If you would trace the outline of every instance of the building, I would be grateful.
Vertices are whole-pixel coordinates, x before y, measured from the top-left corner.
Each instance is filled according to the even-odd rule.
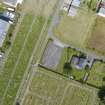
[[[71,0],[64,0],[63,7],[62,5],[63,9],[63,10],[68,11],[71,3],[73,1]]]
[[[80,57],[82,56],[72,56],[72,58],[70,62],[71,65],[76,68],[80,70],[85,69],[88,65],[88,67],[90,70],[94,62],[94,58],[90,56]]]
[[[3,43],[5,39],[10,26],[10,23],[8,21],[1,19],[0,20],[0,49],[3,45]]]
[[[23,0],[3,0],[3,3],[11,7],[16,8],[18,4],[22,4]]]
[[[105,17],[105,1],[102,1],[99,5],[98,11],[98,15],[104,17]]]
[[[7,34],[11,24],[13,24],[15,17],[15,13],[13,12],[8,11],[4,11],[0,16],[0,49],[2,47]]]
[[[73,0],[69,9],[68,16],[72,16],[72,17],[76,15],[77,13],[77,11],[80,6],[80,0]]]

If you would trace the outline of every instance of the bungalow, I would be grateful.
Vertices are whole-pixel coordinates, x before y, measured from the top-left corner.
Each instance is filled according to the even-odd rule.
[[[72,56],[72,60],[71,58],[70,64],[80,70],[87,68],[86,67],[87,65],[90,70],[92,66],[94,61],[94,58],[90,56],[83,57],[79,56]]]
[[[11,7],[16,8],[18,4],[22,4],[23,0],[3,0],[3,3]]]

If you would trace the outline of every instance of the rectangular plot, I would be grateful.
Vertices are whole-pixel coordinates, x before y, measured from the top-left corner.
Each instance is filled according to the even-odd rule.
[[[92,31],[91,36],[88,42],[88,45],[87,46],[92,49],[94,50],[94,49],[98,51],[98,52],[105,53],[105,19],[101,17],[98,16],[96,19],[96,21],[94,25],[94,27]]]
[[[45,50],[41,63],[42,65],[50,69],[51,69],[55,70],[57,67],[57,66],[59,63],[61,57],[62,51],[63,48],[60,47],[56,45],[52,42],[49,42]]]
[[[43,74],[36,74],[38,75],[34,75],[37,77],[33,78],[33,80],[31,84],[30,91],[34,92],[32,91],[36,92],[34,93],[36,94],[47,97],[52,96],[52,98],[55,94],[55,92],[58,86],[58,83],[59,81],[52,78],[48,76],[44,76]]]
[[[79,87],[70,86],[70,87],[67,91],[67,93],[62,104],[63,105],[90,105],[86,103],[88,102],[88,98],[90,98],[89,95],[90,97],[90,93],[86,90],[78,88]]]

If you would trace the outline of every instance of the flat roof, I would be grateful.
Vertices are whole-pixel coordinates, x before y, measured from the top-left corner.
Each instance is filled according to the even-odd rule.
[[[10,23],[2,19],[0,19],[0,47],[4,46],[3,45],[3,43],[5,39],[10,26]]]
[[[16,7],[19,2],[21,4],[23,0],[3,0],[3,3],[13,7]]]

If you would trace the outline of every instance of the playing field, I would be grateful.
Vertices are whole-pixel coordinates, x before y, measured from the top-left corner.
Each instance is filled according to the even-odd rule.
[[[56,45],[51,41],[50,40],[46,48],[41,61],[41,64],[46,67],[54,70],[56,69],[58,64],[59,64],[62,52],[63,48],[58,46],[59,45]]]
[[[96,105],[98,104],[95,99],[96,99],[96,90],[82,85],[78,83],[74,83],[64,79],[60,76],[54,73],[44,70],[40,68],[41,69],[37,71],[33,77],[32,81],[27,91],[27,95],[26,93],[25,98],[23,101],[23,105]]]
[[[96,22],[93,29],[91,36],[88,41],[88,45],[87,43],[88,47],[90,47],[92,49],[94,49],[99,52],[104,53],[105,53],[105,19],[101,17],[98,16],[96,20]]]
[[[65,14],[64,12],[60,22],[57,27],[55,27],[54,31],[54,35],[62,41],[68,44],[71,44],[79,47],[84,46],[84,43],[87,37],[88,33],[91,28],[91,26],[93,23],[95,16],[93,12],[91,11],[87,11],[80,9],[78,9],[78,12],[76,16],[74,17],[67,16],[66,12]]]

